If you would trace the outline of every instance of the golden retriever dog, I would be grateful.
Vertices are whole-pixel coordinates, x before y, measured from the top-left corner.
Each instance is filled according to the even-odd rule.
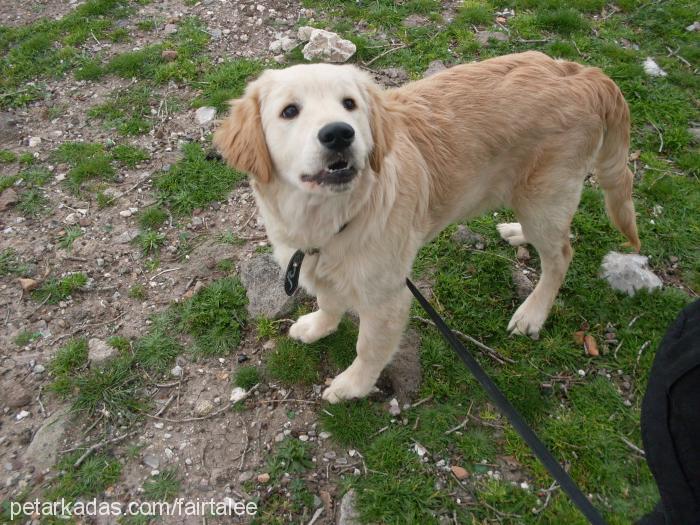
[[[231,167],[247,172],[277,260],[284,269],[297,249],[307,253],[300,274],[300,284],[318,299],[318,311],[300,317],[290,328],[289,336],[309,344],[335,331],[344,313],[352,308],[360,318],[355,362],[333,380],[322,396],[331,403],[366,396],[397,349],[408,318],[411,296],[405,284],[418,250],[450,224],[504,206],[512,208],[519,222],[498,225],[499,234],[512,245],[531,243],[541,258],[541,276],[535,289],[517,309],[507,327],[511,333],[538,337],[572,259],[569,231],[586,175],[595,169],[610,218],[635,249],[639,249],[632,193],[633,176],[627,167],[630,111],[618,87],[598,69],[553,59],[534,51],[454,67],[397,89],[381,90],[364,72],[351,65],[312,64],[267,71],[249,85],[216,132],[213,142]]]

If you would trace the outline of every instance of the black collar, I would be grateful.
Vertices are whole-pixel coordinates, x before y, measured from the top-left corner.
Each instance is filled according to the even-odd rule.
[[[298,249],[290,259],[285,273],[284,286],[285,291],[288,296],[292,296],[297,289],[302,263],[305,255],[315,255],[320,253],[320,248],[312,248],[305,250]],[[336,235],[342,232],[347,227],[349,223],[345,223],[339,230]]]

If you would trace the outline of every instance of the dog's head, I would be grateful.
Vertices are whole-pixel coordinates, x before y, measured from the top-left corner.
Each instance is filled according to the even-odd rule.
[[[267,183],[274,177],[280,177],[293,186],[310,193],[336,193],[351,190],[361,174],[369,171],[380,172],[382,160],[389,150],[391,134],[381,92],[366,74],[354,67],[315,64],[294,66],[283,70],[268,70],[248,86],[243,97],[232,102],[231,113],[215,133],[214,142],[220,153],[234,169],[248,173],[261,183]]]

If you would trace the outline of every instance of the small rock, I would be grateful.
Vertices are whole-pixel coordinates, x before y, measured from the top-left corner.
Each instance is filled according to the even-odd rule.
[[[360,525],[359,514],[356,508],[356,496],[354,490],[350,490],[342,497],[338,514],[338,518],[337,525]]]
[[[270,479],[270,474],[268,473],[262,473],[257,476],[257,481],[260,483],[268,483]]]
[[[28,392],[18,385],[14,383],[8,387],[3,387],[3,394],[5,398],[5,405],[10,408],[20,408],[26,406],[31,403],[32,398]]]
[[[319,433],[319,437],[321,440],[325,440],[331,437],[332,434],[329,432],[323,431]]]
[[[175,377],[181,377],[183,374],[183,368],[179,365],[177,365],[171,369],[171,375]]]
[[[517,249],[516,258],[520,261],[526,262],[527,261],[531,258],[530,254],[528,250],[524,245],[520,245]]]
[[[421,27],[427,24],[430,21],[424,16],[416,14],[411,14],[403,20],[402,24],[406,27],[412,28]]]
[[[623,254],[616,252],[610,252],[604,258],[601,267],[601,276],[606,279],[613,289],[624,292],[631,296],[641,289],[652,291],[662,287],[662,283],[661,279],[648,269],[648,257],[636,254]]]
[[[508,41],[509,39],[508,35],[505,33],[497,31],[478,31],[475,35],[476,40],[484,47],[489,47],[489,40],[494,40],[504,42]]]
[[[511,274],[513,282],[515,286],[517,296],[520,300],[524,300],[526,298],[531,294],[535,287],[533,283],[525,273],[521,269],[517,268],[513,268]]]
[[[90,363],[97,366],[101,366],[111,359],[117,356],[119,350],[109,345],[104,341],[97,338],[91,338],[88,342],[88,359]]]
[[[114,237],[113,242],[117,244],[127,244],[133,241],[139,234],[139,230],[134,228],[135,229],[130,229],[125,231],[118,236]]]
[[[196,416],[205,416],[211,413],[214,407],[213,403],[209,400],[205,399],[199,399],[195,405],[194,412]]]
[[[210,36],[215,39],[220,39],[222,36],[222,30],[218,29],[213,29],[209,31]]]
[[[666,77],[667,73],[655,62],[653,58],[647,57],[643,64],[644,71],[648,76],[655,77]]]
[[[15,419],[18,421],[20,421],[24,419],[29,416],[30,416],[30,412],[29,412],[25,410],[22,410],[17,414]]]
[[[348,40],[343,39],[335,33],[320,29],[312,29],[308,42],[304,47],[302,51],[303,55],[306,60],[311,60],[320,59],[326,62],[337,63],[343,63],[353,56],[356,51],[356,47],[354,43]]]
[[[457,226],[457,230],[452,234],[451,240],[456,243],[468,246],[477,247],[477,249],[483,249],[485,242],[483,237],[479,234],[474,232],[465,225],[461,224]],[[482,248],[478,248],[479,244]]]
[[[398,401],[396,398],[392,398],[390,402],[389,403],[389,409],[388,407],[389,412],[392,416],[396,416],[400,415],[401,411]]]
[[[195,117],[199,125],[206,125],[213,121],[216,116],[217,111],[215,107],[203,106],[196,110]]]
[[[292,312],[296,303],[296,296],[288,297],[284,291],[283,286],[284,273],[270,254],[258,254],[241,264],[240,275],[241,280],[246,290],[249,301],[247,307],[248,314],[253,318],[262,317],[275,319],[287,316]]]
[[[39,287],[39,282],[33,279],[29,278],[18,278],[18,281],[22,289],[25,293],[31,292]]]
[[[253,478],[253,474],[254,475],[252,471],[244,471],[239,475],[238,479],[239,483],[242,483],[248,481]]]
[[[175,50],[163,50],[161,54],[161,58],[166,61],[169,62],[176,60],[178,57],[178,52]]]
[[[143,457],[142,461],[144,465],[151,469],[158,469],[160,464],[160,461],[158,457],[152,454],[147,454]]]
[[[52,466],[55,462],[58,456],[58,451],[62,449],[61,443],[68,424],[70,420],[70,412],[67,410],[58,410],[48,417],[34,435],[23,455],[25,463],[33,466],[35,470],[41,472]]]
[[[131,217],[133,213],[132,212],[130,209],[126,209],[128,210],[123,210],[119,212],[119,215],[122,217],[126,218]]]
[[[696,143],[700,143],[700,127],[696,128],[688,128],[688,132],[689,132],[692,138],[692,141]]]
[[[692,24],[686,27],[685,29],[689,32],[693,32],[700,31],[700,22],[698,21],[697,21]]]
[[[41,144],[42,140],[41,137],[35,136],[29,138],[28,143],[29,147],[32,148],[37,146]]]
[[[248,392],[244,389],[240,387],[237,387],[232,390],[230,397],[230,401],[234,403],[235,403],[244,399],[248,396]]]
[[[461,481],[465,479],[469,476],[469,472],[461,466],[453,465],[450,469],[457,479]]]
[[[337,456],[336,452],[331,450],[332,451],[329,451],[324,453],[324,458],[330,460],[335,460]]]
[[[269,51],[276,54],[282,52],[282,51],[287,52],[294,48],[297,44],[297,40],[290,37],[285,36],[271,42],[269,46]]]
[[[413,448],[414,452],[420,457],[424,457],[427,453],[428,452],[426,448],[419,443],[415,442]]]
[[[430,62],[427,69],[423,74],[423,78],[426,78],[446,69],[447,69],[446,65],[440,60],[435,60]]]
[[[12,205],[16,204],[19,200],[19,196],[15,190],[11,188],[6,188],[0,195],[0,212],[4,211]]]
[[[33,372],[36,374],[42,374],[44,373],[46,369],[44,365],[40,364],[36,364],[33,368]]]
[[[164,27],[163,31],[166,35],[173,34],[177,32],[178,30],[177,25],[173,24],[168,24]]]

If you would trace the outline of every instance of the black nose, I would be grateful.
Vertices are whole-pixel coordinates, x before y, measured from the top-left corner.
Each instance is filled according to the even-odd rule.
[[[349,124],[342,122],[333,122],[322,127],[318,134],[318,138],[322,145],[333,151],[342,151],[351,145],[354,138],[355,132],[353,128]]]

